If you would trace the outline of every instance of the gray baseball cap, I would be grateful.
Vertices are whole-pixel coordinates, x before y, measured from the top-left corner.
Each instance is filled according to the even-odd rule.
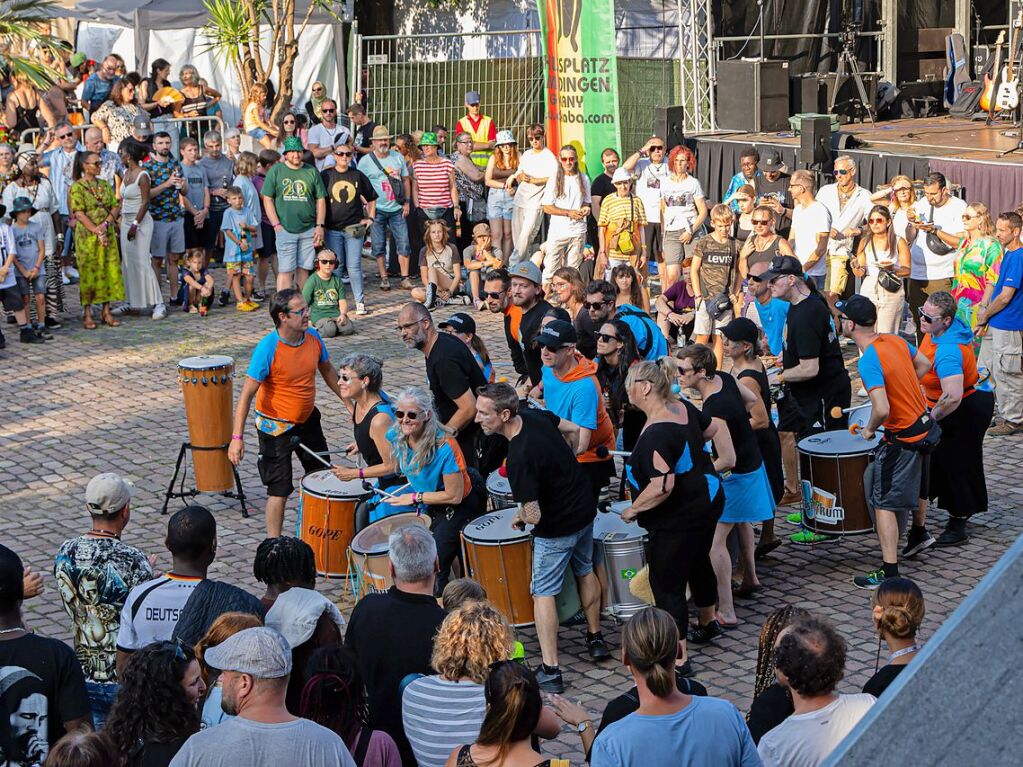
[[[204,659],[208,665],[221,671],[231,671],[248,674],[258,679],[277,679],[290,675],[292,668],[291,649],[285,637],[275,629],[264,627],[253,627],[236,633],[217,646],[205,650]]]
[[[115,513],[123,509],[134,495],[134,485],[115,473],[107,472],[95,476],[87,485],[85,496],[86,504],[91,514],[98,516]]]
[[[531,261],[527,259],[521,261],[512,267],[508,269],[508,274],[512,277],[518,277],[529,280],[539,286],[542,285],[542,271]]]

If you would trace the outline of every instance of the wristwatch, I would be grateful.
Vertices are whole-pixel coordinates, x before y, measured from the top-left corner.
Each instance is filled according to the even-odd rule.
[[[577,731],[580,735],[586,731],[586,730],[592,726],[591,722],[589,720],[585,720],[581,722],[576,726]]]

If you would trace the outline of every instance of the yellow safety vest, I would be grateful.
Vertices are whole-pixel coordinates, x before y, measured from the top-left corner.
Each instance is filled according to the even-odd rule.
[[[459,120],[458,126],[459,130],[470,134],[474,142],[479,143],[488,143],[492,120],[490,116],[482,115],[479,124],[478,128],[474,130],[468,116],[468,115]],[[485,170],[491,153],[489,150],[472,151],[471,158],[474,164],[478,166],[481,170]]]

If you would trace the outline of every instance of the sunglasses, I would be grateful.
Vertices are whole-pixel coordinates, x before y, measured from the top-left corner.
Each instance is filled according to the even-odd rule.
[[[677,369],[679,376],[688,375],[694,373],[695,369],[691,367],[682,367],[680,364]]]
[[[72,132],[68,132],[57,136],[57,138],[61,140],[72,137],[73,133]]]
[[[583,306],[588,309],[597,310],[604,306],[609,302],[606,301],[601,301],[597,302],[584,302]]]
[[[419,411],[415,411],[413,410],[409,411],[395,410],[395,415],[398,421],[404,420],[415,421],[423,414]]]
[[[323,108],[321,110],[322,113],[336,113],[337,109]]]
[[[562,157],[559,159],[563,162],[576,162],[576,158],[574,157]]]
[[[852,171],[848,169],[836,169],[835,172],[836,175],[841,176],[847,175],[851,173]]]
[[[880,217],[876,217],[868,219],[868,223],[873,224],[887,224],[887,219]]]
[[[898,187],[900,188],[895,188],[894,187],[893,192],[897,193],[902,192],[909,191],[913,188],[909,187]]]
[[[663,151],[665,147],[662,145],[654,145],[649,148],[649,151],[653,152],[656,151]]]
[[[917,311],[921,320],[930,323],[936,322],[938,318],[930,315],[926,314],[922,308]]]
[[[499,299],[504,295],[504,291],[485,291],[484,294],[487,297],[495,300]]]
[[[769,225],[772,221],[769,219],[751,219],[752,225]]]
[[[338,152],[334,152],[335,156],[345,157],[349,157],[353,155],[353,152],[349,151],[336,151]]]
[[[346,373],[339,373],[339,380],[345,383],[349,383],[358,378],[350,376]]]
[[[615,335],[608,334],[602,333],[597,333],[596,335],[599,340],[604,342],[609,343],[613,341],[619,341],[620,339]]]
[[[977,217],[976,215],[965,213],[961,216],[963,220],[971,220]]]
[[[537,135],[528,137],[530,141],[540,141],[544,139],[544,134],[541,134]]]
[[[337,259],[330,259],[332,260],[324,259],[318,259],[318,263],[323,264],[329,264],[331,265],[339,263]]]
[[[297,315],[301,316],[310,314],[310,307],[306,307],[301,310],[287,310],[285,314],[292,315]]]
[[[759,276],[756,276],[751,274],[747,277],[751,282],[760,283],[764,281],[763,277]]]

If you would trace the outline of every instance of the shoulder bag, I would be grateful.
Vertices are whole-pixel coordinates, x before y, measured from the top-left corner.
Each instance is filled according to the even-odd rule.
[[[400,205],[404,205],[407,201],[405,197],[404,184],[400,177],[396,178],[388,173],[384,168],[375,154],[375,152],[371,152],[369,156],[373,162],[389,182],[391,186],[395,202]]]
[[[878,284],[886,291],[894,294],[899,292],[903,286],[902,279],[893,271],[889,269],[880,269],[877,279]],[[877,263],[876,247],[872,237],[870,244],[875,263]]]
[[[941,240],[936,231],[931,231],[926,234],[926,242],[929,250],[936,255],[941,256],[947,255],[955,250],[955,248],[946,244],[945,242]],[[933,225],[934,219],[934,206],[931,204],[930,213],[930,221]]]
[[[708,314],[716,321],[722,318],[734,308],[730,297],[729,290],[731,283],[731,277],[737,258],[737,251],[734,239],[729,239],[729,247],[731,254],[731,259],[727,273],[725,288],[720,292],[705,302]]]
[[[635,199],[630,191],[630,215],[627,228],[621,228],[616,236],[615,250],[622,255],[633,255],[635,252],[635,243],[633,239],[634,213],[634,205]]]

